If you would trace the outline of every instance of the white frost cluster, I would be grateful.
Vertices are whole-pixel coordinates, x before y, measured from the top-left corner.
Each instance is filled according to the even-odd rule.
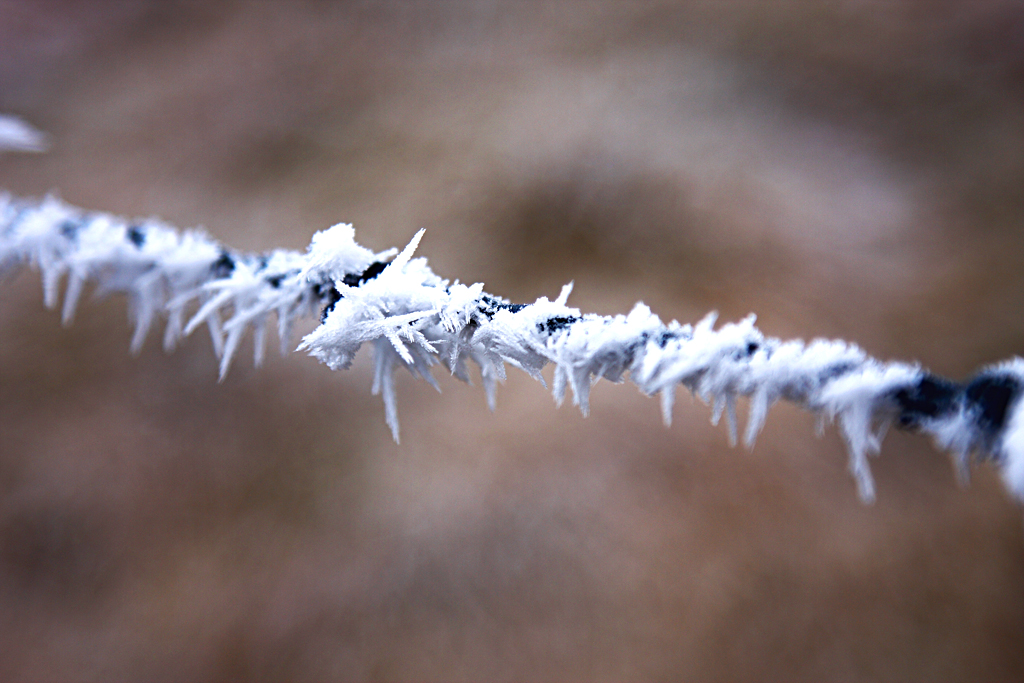
[[[482,284],[452,283],[433,274],[424,258],[413,258],[424,231],[420,231],[402,251],[373,252],[355,243],[352,225],[342,224],[316,234],[306,253],[278,250],[262,256],[239,255],[196,231],[180,233],[154,220],[133,223],[104,214],[82,212],[55,199],[23,201],[0,195],[0,268],[28,262],[42,270],[46,305],[56,307],[60,282],[67,275],[63,309],[65,323],[71,320],[85,283],[92,282],[97,293],[126,292],[136,326],[131,348],[138,351],[156,317],[166,317],[165,348],[204,323],[209,328],[224,376],[247,328],[254,331],[256,364],[262,360],[266,326],[273,314],[284,349],[294,319],[324,310],[321,322],[298,346],[334,369],[348,368],[363,343],[372,345],[375,361],[373,393],[383,395],[387,423],[397,441],[399,430],[393,372],[400,366],[437,387],[430,368],[439,362],[460,379],[469,381],[467,362],[477,366],[492,409],[496,385],[509,363],[544,383],[541,371],[549,362],[554,368],[551,391],[560,403],[568,386],[582,412],[588,413],[590,387],[601,378],[619,383],[628,378],[646,395],[660,394],[664,421],[670,422],[676,387],[682,385],[713,407],[713,423],[725,413],[731,441],[737,441],[737,398],[750,399],[744,442],[752,446],[774,402],[788,400],[817,415],[821,423],[837,420],[849,452],[849,466],[862,500],[875,498],[867,456],[878,453],[886,428],[895,419],[905,419],[909,399],[897,400],[899,392],[913,392],[928,374],[916,365],[880,362],[844,341],[785,341],[764,336],[755,326],[754,317],[716,327],[713,313],[695,325],[664,322],[639,302],[628,315],[604,316],[585,314],[567,305],[571,283],[553,301],[543,297],[528,305],[515,305],[484,292]],[[988,370],[1018,387],[995,434],[988,431],[979,407],[956,392],[946,407],[914,416],[913,424],[965,465],[972,451],[998,460],[1008,490],[1024,501],[1024,365],[1020,358]]]

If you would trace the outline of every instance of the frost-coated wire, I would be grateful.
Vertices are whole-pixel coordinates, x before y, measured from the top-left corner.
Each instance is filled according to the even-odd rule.
[[[353,226],[343,223],[315,234],[306,253],[278,250],[258,255],[241,254],[194,230],[181,232],[154,219],[133,222],[107,214],[80,210],[55,198],[21,199],[0,193],[0,272],[28,263],[41,270],[46,306],[57,307],[61,281],[66,280],[62,311],[64,324],[71,323],[86,282],[98,293],[124,292],[135,327],[130,348],[137,353],[157,318],[165,319],[163,348],[173,349],[178,340],[204,324],[209,330],[224,378],[246,330],[253,329],[256,365],[263,359],[267,326],[274,317],[283,353],[289,349],[289,332],[298,317],[320,315],[320,324],[298,346],[335,370],[348,368],[362,344],[372,344],[375,362],[373,394],[383,394],[386,421],[396,442],[400,436],[393,373],[400,366],[437,387],[430,368],[441,363],[460,379],[469,381],[467,362],[477,365],[490,408],[494,409],[496,385],[509,363],[544,383],[541,371],[548,362],[555,366],[551,390],[560,404],[569,386],[575,403],[587,415],[590,388],[596,380],[631,381],[646,395],[660,394],[664,422],[670,423],[676,388],[682,385],[713,407],[713,424],[725,413],[731,442],[737,441],[736,398],[750,398],[744,441],[751,448],[773,403],[785,399],[817,415],[820,423],[837,420],[849,453],[849,468],[864,502],[876,496],[867,458],[877,452],[889,424],[931,435],[939,447],[951,453],[960,475],[966,477],[972,452],[997,464],[1010,494],[1024,502],[1024,359],[1018,357],[984,369],[963,385],[931,374],[915,364],[876,361],[855,345],[841,340],[785,341],[765,336],[755,326],[754,315],[716,328],[714,312],[696,324],[665,323],[640,302],[625,316],[586,315],[566,304],[573,285],[566,285],[553,301],[543,296],[531,304],[515,304],[483,291],[483,285],[454,283],[434,275],[424,258],[412,257],[424,232],[420,230],[404,249],[376,253],[355,243]]]

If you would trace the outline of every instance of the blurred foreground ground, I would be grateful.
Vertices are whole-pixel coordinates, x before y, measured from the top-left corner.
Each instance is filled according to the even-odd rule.
[[[38,274],[24,271],[0,284],[0,680],[721,679],[1021,680],[1024,676],[1024,524],[989,466],[980,467],[970,489],[957,489],[947,460],[921,438],[894,433],[874,466],[880,501],[860,506],[834,429],[817,440],[810,416],[777,406],[753,454],[729,447],[704,406],[678,402],[672,428],[661,426],[657,403],[628,387],[596,386],[590,419],[552,404],[541,385],[514,373],[489,414],[481,390],[442,377],[443,396],[407,378],[399,383],[403,445],[391,443],[364,357],[351,372],[333,373],[302,355],[274,359],[256,372],[242,355],[222,385],[203,334],[166,357],[154,338],[138,359],[130,357],[123,299],[85,304],[70,330],[42,306]],[[761,330],[779,337],[844,337],[882,358],[913,359],[954,378],[1024,350],[1024,9],[1018,2],[554,3],[533,2],[233,3],[0,2],[0,111],[21,115],[52,136],[49,154],[0,157],[0,187],[27,196],[55,190],[74,205],[197,226],[239,249],[304,248],[314,231],[345,220],[371,249],[403,245],[420,226],[428,229],[420,249],[438,273],[526,303],[576,281],[572,303],[589,312],[622,313],[641,298],[665,319],[694,321],[714,307],[727,321],[757,311]]]

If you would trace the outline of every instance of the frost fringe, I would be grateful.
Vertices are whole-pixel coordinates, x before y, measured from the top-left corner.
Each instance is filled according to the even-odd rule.
[[[393,375],[399,366],[437,387],[430,368],[440,362],[461,380],[469,382],[468,361],[478,366],[490,408],[494,409],[496,385],[509,363],[544,383],[541,371],[548,362],[554,365],[552,392],[560,405],[568,385],[581,412],[588,414],[590,387],[600,378],[620,383],[627,376],[646,395],[660,394],[664,421],[670,424],[676,387],[681,384],[713,407],[713,424],[725,413],[731,442],[737,441],[736,397],[748,397],[750,408],[743,441],[751,448],[771,406],[782,398],[818,415],[820,425],[837,419],[848,448],[850,469],[862,500],[872,502],[876,493],[866,457],[877,452],[889,424],[931,435],[938,446],[952,454],[959,475],[966,481],[971,453],[997,463],[1009,492],[1024,502],[1024,358],[985,368],[964,385],[931,374],[914,364],[877,361],[853,344],[838,340],[786,341],[764,336],[754,325],[754,316],[716,328],[714,312],[695,325],[663,322],[640,302],[625,316],[589,315],[567,306],[571,283],[552,301],[543,296],[532,304],[515,304],[484,292],[482,284],[451,283],[433,274],[424,258],[412,258],[424,231],[419,231],[405,249],[375,253],[355,243],[353,226],[343,223],[315,234],[306,253],[278,250],[260,255],[241,254],[194,230],[181,233],[155,219],[132,222],[108,214],[82,211],[51,196],[39,201],[0,194],[0,273],[27,263],[41,270],[46,306],[56,308],[61,280],[67,279],[61,315],[65,324],[72,322],[84,285],[91,282],[97,295],[126,293],[135,329],[130,348],[137,353],[158,316],[166,319],[162,345],[168,351],[200,325],[208,327],[224,378],[246,329],[253,329],[256,366],[263,360],[267,326],[274,316],[283,354],[289,348],[289,331],[297,317],[320,314],[320,323],[298,346],[334,369],[348,368],[361,345],[372,343],[375,361],[373,394],[383,394],[386,420],[397,442],[399,430]]]

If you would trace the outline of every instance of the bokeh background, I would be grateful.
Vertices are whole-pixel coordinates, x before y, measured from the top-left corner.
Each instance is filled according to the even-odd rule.
[[[25,270],[0,282],[0,680],[514,680],[783,679],[1024,680],[1024,523],[989,465],[977,467],[971,488],[958,489],[947,459],[918,436],[891,434],[874,466],[880,500],[860,505],[835,430],[816,439],[811,416],[779,405],[752,453],[730,448],[703,405],[680,400],[671,429],[661,426],[657,403],[628,386],[597,385],[590,419],[552,403],[539,383],[512,373],[489,414],[481,390],[441,376],[443,396],[406,376],[399,383],[403,444],[391,442],[364,356],[347,372],[333,373],[305,356],[274,357],[258,372],[242,355],[222,384],[205,334],[166,356],[155,337],[137,359],[130,356],[123,298],[87,303],[68,330],[43,306],[38,274]],[[625,312],[641,298],[665,319],[694,321],[714,308],[728,321],[756,311],[762,331],[775,336],[849,338],[881,358],[914,359],[952,378],[1024,350],[1024,6],[1014,0],[775,2],[153,2],[0,0],[0,111],[23,117],[50,135],[50,153],[0,157],[0,186],[22,196],[55,191],[77,206],[198,226],[239,249],[304,248],[314,231],[345,220],[371,249],[404,245],[418,227],[428,228],[420,249],[438,273],[526,303],[575,279],[573,305],[602,314]]]

